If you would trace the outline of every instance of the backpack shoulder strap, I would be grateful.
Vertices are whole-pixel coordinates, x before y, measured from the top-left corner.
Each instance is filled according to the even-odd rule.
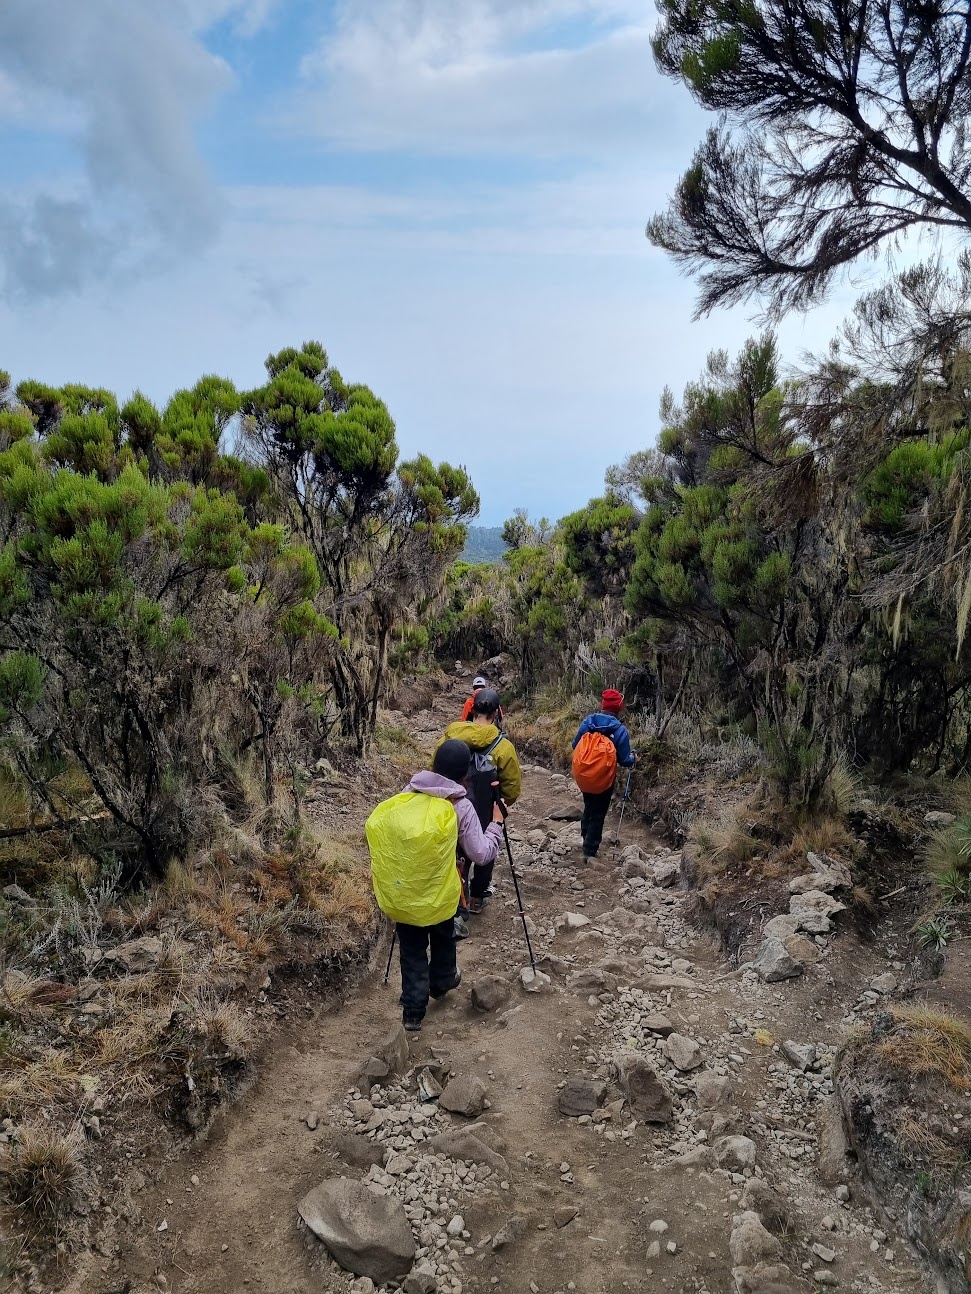
[[[500,730],[498,735],[494,742],[490,744],[486,750],[482,752],[485,756],[490,756],[505,737],[504,731]]]

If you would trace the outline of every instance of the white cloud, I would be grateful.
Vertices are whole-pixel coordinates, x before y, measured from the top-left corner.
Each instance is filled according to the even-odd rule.
[[[486,153],[542,157],[613,156],[639,148],[645,152],[670,138],[679,121],[691,117],[691,104],[654,74],[643,5],[611,0],[342,0],[331,32],[303,62],[304,88],[287,120],[288,127],[317,134],[341,148],[367,150],[412,149],[434,154]]]
[[[27,293],[77,287],[121,261],[131,266],[134,251],[144,256],[197,250],[211,240],[219,220],[218,190],[199,155],[193,135],[194,122],[232,81],[230,69],[206,49],[194,32],[219,18],[234,15],[246,26],[264,21],[271,7],[265,0],[176,0],[170,8],[145,0],[3,0],[0,13],[0,117],[25,119],[19,105],[31,103],[30,124],[58,130],[70,140],[78,160],[78,172],[64,197],[65,176],[29,200],[6,198],[0,210],[0,226],[13,231],[0,246],[7,291]]]

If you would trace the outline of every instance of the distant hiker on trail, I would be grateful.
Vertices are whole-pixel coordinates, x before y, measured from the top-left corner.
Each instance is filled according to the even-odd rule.
[[[379,908],[395,922],[400,958],[404,1028],[413,1032],[419,1030],[430,998],[441,998],[461,983],[461,973],[457,966],[453,920],[463,889],[457,865],[457,853],[477,866],[492,867],[502,844],[502,814],[497,803],[484,830],[464,785],[471,766],[471,751],[465,742],[446,739],[436,750],[431,771],[416,773],[402,793],[377,805],[365,825],[371,860],[373,886]]]
[[[467,699],[464,704],[461,718],[464,723],[471,719],[476,695],[479,691],[491,687],[484,676],[478,675],[472,680],[472,693]],[[502,726],[504,716],[500,705],[498,712],[498,727]]]
[[[498,693],[485,686],[475,693],[471,720],[451,724],[446,730],[445,741],[458,740],[470,748],[472,759],[468,782],[469,794],[483,828],[492,820],[497,793],[507,807],[513,804],[521,795],[521,772],[515,748],[498,726],[500,703]],[[491,886],[493,863],[482,864],[470,859],[473,867],[469,888],[468,911],[471,916],[482,911],[484,901],[492,891]]]
[[[604,824],[613,793],[618,763],[625,768],[633,768],[637,756],[631,751],[629,733],[618,717],[624,703],[623,695],[614,689],[607,689],[602,694],[602,709],[582,721],[573,742],[573,774],[575,782],[583,794],[584,808],[581,824],[584,861],[596,858],[601,843]]]

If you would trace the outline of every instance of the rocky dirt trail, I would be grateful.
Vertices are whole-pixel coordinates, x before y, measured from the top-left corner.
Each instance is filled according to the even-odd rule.
[[[779,924],[777,947],[762,946],[762,974],[790,972],[796,956],[805,973],[768,983],[750,963],[736,967],[684,920],[679,859],[638,822],[624,821],[623,839],[586,867],[579,848],[578,795],[566,777],[529,764],[509,830],[538,958],[549,981],[526,993],[519,977],[527,955],[507,863],[496,866],[497,896],[458,950],[464,985],[429,1011],[422,1033],[408,1042],[399,1028],[397,964],[388,987],[382,981],[387,942],[378,947],[368,979],[281,1038],[263,1060],[259,1079],[203,1141],[160,1165],[118,1226],[119,1252],[97,1257],[76,1289],[91,1294],[169,1290],[184,1294],[319,1294],[323,1291],[369,1294],[376,1285],[340,1270],[296,1212],[303,1197],[327,1178],[366,1180],[378,1214],[371,1234],[347,1239],[375,1276],[417,1248],[406,1294],[472,1291],[601,1294],[616,1291],[781,1291],[826,1286],[885,1294],[935,1288],[910,1251],[866,1206],[830,1114],[832,1055],[845,1024],[876,1010],[904,969],[890,938],[864,948],[852,934],[828,935],[823,913],[816,938]],[[464,695],[458,683],[434,710],[408,718],[409,733],[429,746]]]

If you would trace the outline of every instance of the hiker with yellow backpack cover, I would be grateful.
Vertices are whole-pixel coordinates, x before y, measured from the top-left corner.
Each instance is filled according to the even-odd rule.
[[[461,972],[457,966],[453,922],[463,888],[457,864],[458,854],[479,866],[492,866],[503,842],[501,809],[494,805],[491,821],[483,829],[464,784],[470,771],[471,753],[468,745],[458,740],[446,740],[436,749],[431,772],[417,772],[403,792],[379,804],[364,824],[371,858],[372,880],[378,907],[395,923],[401,968],[403,1023],[407,1031],[419,1031],[430,997],[441,998],[461,983]]]
[[[604,824],[613,794],[618,764],[626,768],[633,768],[637,755],[631,751],[629,733],[618,717],[624,703],[623,695],[615,689],[609,688],[602,693],[602,711],[587,716],[581,723],[573,742],[572,770],[575,782],[583,794],[584,808],[581,822],[584,862],[596,858],[601,844]]]

